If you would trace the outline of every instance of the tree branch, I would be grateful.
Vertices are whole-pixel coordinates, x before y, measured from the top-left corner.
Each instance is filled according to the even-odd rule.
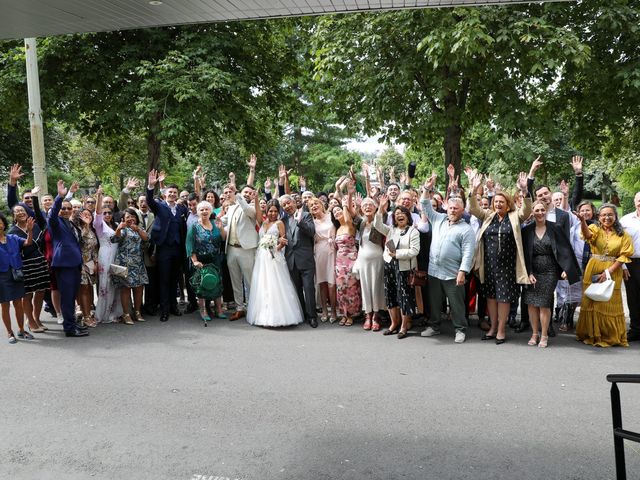
[[[431,107],[435,112],[439,113],[443,113],[443,110],[439,107],[437,105],[434,98],[428,93],[428,89],[420,72],[416,72],[414,76],[415,79],[428,99]]]

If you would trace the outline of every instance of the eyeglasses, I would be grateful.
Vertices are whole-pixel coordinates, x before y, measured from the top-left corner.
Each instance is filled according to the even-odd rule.
[[[86,200],[85,203],[90,204],[94,204],[97,202],[94,200]]]
[[[108,211],[104,211],[103,214],[104,215],[112,215],[112,212]]]
[[[61,209],[59,210],[64,211],[71,211],[72,209],[72,207],[61,207]]]

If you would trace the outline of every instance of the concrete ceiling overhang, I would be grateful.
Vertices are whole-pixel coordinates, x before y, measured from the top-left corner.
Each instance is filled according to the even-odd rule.
[[[527,3],[520,0],[289,0],[164,0],[160,1],[148,0],[0,0],[0,38],[11,39],[48,36],[73,33],[121,30],[172,25],[204,23],[223,21],[326,14],[331,13],[417,8],[493,5]]]

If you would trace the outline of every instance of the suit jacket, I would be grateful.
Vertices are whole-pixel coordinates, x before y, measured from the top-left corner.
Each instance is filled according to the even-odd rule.
[[[289,215],[285,214],[282,220],[285,226],[285,230],[288,243],[285,250],[285,256],[288,267],[291,271],[295,266],[300,270],[315,270],[314,248],[315,226],[312,216],[309,212],[302,211],[300,220],[295,222],[293,228],[291,228]]]
[[[259,237],[256,228],[256,211],[254,206],[248,204],[242,195],[237,194],[235,205],[230,206],[225,217],[223,217],[222,221],[227,233],[225,244],[225,250],[229,243],[230,235],[229,227],[237,218],[236,227],[236,232],[240,245],[244,249],[250,249],[258,247]]]
[[[166,239],[170,221],[170,216],[173,215],[170,207],[163,201],[154,198],[152,189],[147,188],[146,195],[147,202],[150,209],[155,215],[151,231],[151,239],[156,246],[162,246]],[[188,209],[180,204],[176,204],[176,215],[181,218],[181,230],[180,232],[181,244],[184,243],[186,228],[186,218],[188,214]]]
[[[555,259],[562,271],[566,272],[568,280],[570,284],[576,283],[580,278],[581,274],[581,270],[569,240],[563,233],[561,227],[553,222],[546,221],[547,234],[550,239]],[[533,245],[535,237],[535,231],[536,225],[535,222],[522,227],[522,239],[525,258],[525,262],[528,274],[533,273],[532,265],[533,257]]]
[[[555,208],[556,220],[556,225],[560,228],[561,232],[565,235],[567,240],[571,239],[570,238],[571,225],[569,213],[561,209]]]
[[[56,195],[52,208],[50,209],[47,222],[52,242],[53,252],[51,263],[51,267],[64,267],[69,268],[82,266],[82,258],[79,240],[80,232],[76,232],[76,227],[70,222],[65,222],[59,215],[63,199],[64,198]]]

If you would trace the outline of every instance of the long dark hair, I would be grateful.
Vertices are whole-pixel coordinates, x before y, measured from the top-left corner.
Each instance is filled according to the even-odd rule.
[[[609,208],[613,210],[615,216],[615,220],[613,224],[613,228],[617,235],[621,237],[623,236],[625,232],[622,226],[619,221],[618,214],[616,206],[610,203],[603,203],[598,210],[598,220],[597,218],[596,223],[600,228],[601,226],[599,219],[599,216],[602,210],[606,208]]]

